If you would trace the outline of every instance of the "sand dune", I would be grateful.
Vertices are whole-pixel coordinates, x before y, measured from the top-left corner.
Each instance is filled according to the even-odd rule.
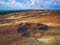
[[[39,11],[39,10],[37,10],[35,11],[35,10],[34,11],[28,11],[28,12],[17,12],[17,13],[11,13],[12,14],[0,15],[0,45],[12,45],[13,44],[15,45],[15,43],[19,42],[19,43],[23,42],[23,43],[26,42],[26,40],[29,40],[30,41],[29,39],[31,38],[33,38],[34,40],[32,41],[41,43],[40,42],[44,42],[45,43],[45,42],[48,42],[49,40],[52,39],[53,37],[55,37],[55,36],[60,36],[60,12],[56,11],[43,10],[43,11],[41,10]],[[44,37],[46,37],[45,39]],[[38,41],[35,41],[38,40]],[[50,38],[50,37],[52,37]],[[30,38],[28,39],[28,38]],[[37,39],[35,40],[35,39]],[[48,38],[49,37],[49,38]],[[26,40],[25,39],[26,39]],[[35,44],[35,43],[34,44]]]

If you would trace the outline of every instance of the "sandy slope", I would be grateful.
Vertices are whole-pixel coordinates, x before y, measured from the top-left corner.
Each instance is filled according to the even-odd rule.
[[[27,28],[28,26],[27,32],[29,30],[33,31],[31,30],[35,28],[33,27],[38,27],[36,26],[39,22],[39,24],[43,24],[48,26],[49,27],[46,33],[44,33],[44,34],[41,38],[40,36],[41,32],[40,34],[39,31],[35,31],[37,32],[36,36],[34,32],[34,34],[30,34],[32,38],[36,38],[38,41],[43,42],[41,41],[46,42],[51,39],[52,39],[53,36],[60,36],[60,13],[55,11],[28,11],[30,12],[25,12],[19,13],[21,12],[14,14],[16,13],[9,14],[2,16],[1,14],[0,19],[0,45],[11,45],[13,43],[24,40],[26,39],[24,38],[30,38],[31,37],[27,37],[23,38],[25,37],[23,37],[20,35],[22,34],[17,32],[18,28],[22,27],[23,29],[22,25],[23,27],[25,25],[26,28],[26,22],[27,23],[31,24],[30,28],[28,25]],[[49,38],[47,37],[48,35],[49,37]],[[33,35],[35,36],[32,36]],[[47,38],[44,38],[45,37]],[[50,37],[51,37],[52,38],[50,38]],[[28,40],[29,39],[27,39],[27,40]]]

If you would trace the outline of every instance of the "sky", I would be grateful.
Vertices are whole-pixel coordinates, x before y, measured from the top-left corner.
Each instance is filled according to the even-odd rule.
[[[34,9],[38,9],[41,10],[39,9],[45,10],[43,9],[52,10],[60,10],[60,0],[0,0],[0,11],[3,10],[21,10]]]

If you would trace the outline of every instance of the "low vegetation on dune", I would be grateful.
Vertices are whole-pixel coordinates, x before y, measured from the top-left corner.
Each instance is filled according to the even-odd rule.
[[[12,23],[21,22],[33,22],[46,23],[50,23],[48,22],[55,23],[53,22],[57,23],[60,23],[60,13],[57,11],[53,11],[49,10],[51,11],[47,10],[35,10],[33,11],[23,12],[19,12],[8,14],[4,15],[0,15],[0,24]],[[58,15],[58,16],[57,17],[57,15]]]
[[[52,40],[48,41],[45,45],[60,45],[60,36],[55,36]]]
[[[2,30],[0,31],[0,44],[3,45],[5,44],[5,45],[9,45],[10,44],[11,45],[12,43],[17,45],[18,44],[18,45],[23,45],[23,44],[28,45],[29,42],[29,45],[32,44],[33,45],[34,44],[34,45],[42,45],[42,42],[36,39],[42,38],[42,37],[46,37],[48,39],[48,37],[55,37],[55,36],[60,36],[60,31],[59,31],[60,29],[58,30],[58,28],[55,27],[52,27],[45,24],[40,24],[40,23],[20,23],[19,25],[17,24],[17,25],[15,24],[14,25],[4,26],[4,27],[2,26],[0,28]],[[29,38],[33,40],[30,40],[26,38]],[[43,44],[45,44],[45,42],[43,42]],[[23,39],[24,41],[22,41]],[[28,40],[28,42],[26,42]],[[17,43],[18,41],[19,43]],[[48,45],[48,44],[46,44],[46,45]],[[16,42],[16,43],[13,42]],[[33,41],[35,41],[33,42]],[[4,42],[6,42],[4,43]],[[33,38],[33,39],[32,38]],[[43,38],[44,39],[44,38]],[[26,39],[26,40],[25,40]],[[22,41],[22,42],[21,42]],[[32,42],[31,41],[32,41]],[[26,42],[26,43],[25,43]],[[31,42],[31,43],[30,42]],[[48,42],[47,43],[48,43]],[[17,43],[17,44],[16,43]]]
[[[0,15],[0,45],[60,45],[59,41],[60,43],[60,13],[57,11],[42,10],[41,10],[33,10],[35,11],[21,12],[12,13],[4,15]]]
[[[18,42],[11,45],[60,45],[60,37],[54,37],[53,39],[48,41],[49,42],[44,43],[46,42],[41,42],[35,39],[27,39],[29,40],[22,42]]]
[[[23,42],[18,42],[12,45],[42,45],[42,43],[35,39],[29,39]]]

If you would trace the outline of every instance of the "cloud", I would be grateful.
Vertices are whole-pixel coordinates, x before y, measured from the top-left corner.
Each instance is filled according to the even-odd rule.
[[[53,7],[57,8],[60,7],[60,0],[27,0],[26,3],[22,4],[22,3],[15,0],[8,0],[8,2],[7,2],[4,0],[0,0],[0,8],[1,6],[1,5],[5,7],[18,8],[34,8],[38,9],[45,8]],[[23,0],[21,0],[21,1],[22,1]],[[59,7],[56,7],[57,6]]]
[[[23,6],[23,5],[15,0],[8,0],[10,1],[9,4],[11,6],[17,7],[20,6],[20,7]]]
[[[34,6],[35,5],[35,1],[33,0],[31,0],[31,4],[28,6]]]
[[[22,4],[18,2],[15,1],[17,0],[8,0],[8,2],[3,1],[5,0],[0,0],[0,4],[9,6],[16,7],[20,6],[21,8]]]
[[[30,0],[28,1],[23,5],[29,7],[30,7],[35,5],[35,1],[34,0]]]

